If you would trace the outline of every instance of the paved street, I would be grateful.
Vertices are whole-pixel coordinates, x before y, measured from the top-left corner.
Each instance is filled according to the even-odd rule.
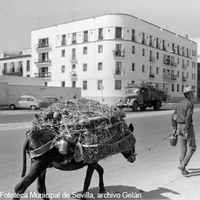
[[[172,131],[170,117],[173,110],[165,110],[158,112],[147,112],[127,113],[127,122],[133,122],[135,129],[135,135],[137,140],[136,149],[138,154],[137,159],[133,164],[127,162],[121,154],[112,157],[100,162],[105,171],[104,179],[107,193],[110,194],[119,194],[114,197],[104,199],[122,199],[123,192],[127,192],[131,195],[125,199],[136,199],[130,194],[141,195],[142,199],[161,199],[184,200],[196,200],[200,199],[199,183],[200,181],[200,162],[199,155],[200,151],[198,147],[188,167],[191,173],[190,177],[183,177],[177,168],[178,162],[178,147],[170,147],[168,140],[160,142],[163,138],[166,138]],[[11,128],[0,131],[0,181],[0,190],[6,193],[13,192],[14,185],[20,180],[20,177],[22,165],[22,146],[24,141],[26,128],[19,127],[13,129]],[[70,194],[74,192],[79,192],[82,190],[86,168],[81,169],[81,170],[69,172],[64,172],[53,169],[49,169],[47,175],[47,184],[48,192],[55,195],[59,192],[62,194]],[[199,119],[200,109],[196,107],[194,115],[194,121],[196,133],[197,145],[200,146],[200,135],[199,137],[200,128]],[[98,178],[97,173],[94,173],[89,192],[96,195],[98,191]],[[36,185],[35,183],[27,189],[27,194],[36,191]],[[30,198],[36,200],[37,198]],[[67,198],[71,199],[75,198]]]

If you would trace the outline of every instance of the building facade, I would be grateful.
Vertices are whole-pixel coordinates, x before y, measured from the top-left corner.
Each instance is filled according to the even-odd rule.
[[[138,18],[125,14],[106,14],[108,15],[99,16],[40,29],[31,32],[32,66],[31,76],[36,77],[42,77],[46,79],[46,85],[50,86],[73,87],[82,87],[82,96],[101,100],[113,104],[118,98],[122,97],[124,90],[128,83],[136,83],[149,82],[166,84],[169,99],[173,100],[177,100],[182,96],[181,92],[185,86],[190,85],[195,89],[197,86],[197,43],[190,40],[186,37],[183,37]]]
[[[13,52],[1,53],[0,58],[0,75],[15,76],[30,77],[31,75],[31,63],[32,65],[31,59],[32,61],[31,53],[31,49],[26,49],[28,50],[24,50],[21,52]]]

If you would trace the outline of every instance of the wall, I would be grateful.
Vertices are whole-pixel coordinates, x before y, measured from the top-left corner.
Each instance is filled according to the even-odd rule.
[[[0,105],[6,105],[8,101],[8,89],[7,91],[8,84],[3,82],[0,82]]]
[[[7,85],[28,85],[43,86],[45,81],[43,78],[38,78],[24,77],[10,76],[6,76],[0,75],[0,82],[5,82],[9,84]]]
[[[19,85],[8,85],[8,94],[9,104],[12,103],[17,100],[18,97],[22,95],[31,95],[35,97],[40,100],[41,100],[43,96],[54,96],[60,99],[62,96],[62,99],[72,98],[74,91],[76,94],[77,98],[80,98],[81,96],[81,90],[80,88],[76,88],[58,87],[51,87],[35,86],[31,86],[23,85],[25,86]]]

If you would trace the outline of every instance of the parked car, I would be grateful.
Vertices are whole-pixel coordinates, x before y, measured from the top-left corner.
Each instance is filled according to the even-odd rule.
[[[19,108],[28,109],[35,110],[40,108],[40,103],[38,99],[32,96],[28,95],[22,95],[24,96],[20,96],[17,101],[9,105],[10,109],[13,110]]]
[[[53,104],[53,103],[58,102],[58,98],[57,98],[54,96],[44,96],[40,102],[40,107],[42,108],[46,108]]]

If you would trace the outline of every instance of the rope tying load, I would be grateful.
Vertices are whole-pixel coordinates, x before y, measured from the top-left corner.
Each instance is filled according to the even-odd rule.
[[[122,110],[113,106],[104,105],[97,101],[89,99],[81,98],[79,99],[67,100],[53,104],[45,110],[36,116],[32,123],[32,128],[31,133],[33,133],[44,129],[53,131],[55,134],[53,145],[57,147],[59,142],[63,144],[62,139],[70,144],[75,144],[74,153],[74,158],[78,161],[82,160],[90,163],[95,162],[99,160],[120,152],[129,150],[133,147],[135,139],[124,120],[125,114]],[[67,150],[66,152],[62,154],[68,154]],[[29,132],[29,138],[31,135]]]

